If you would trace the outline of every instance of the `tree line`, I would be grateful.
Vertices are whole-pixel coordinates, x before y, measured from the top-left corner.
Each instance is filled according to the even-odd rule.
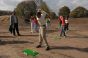
[[[16,8],[15,10],[18,16],[22,16],[26,18],[27,22],[28,20],[29,19],[31,15],[36,15],[37,10],[37,6],[34,1],[24,1],[20,3],[19,3]],[[43,1],[40,7],[41,9],[48,13],[51,18],[56,18],[56,16],[55,12],[52,12],[46,3],[46,2]],[[27,18],[28,18],[28,19],[27,20]]]
[[[88,10],[85,8],[81,6],[79,6],[71,11],[69,8],[70,7],[65,6],[59,9],[58,12],[59,12],[58,15],[56,15],[56,13],[50,10],[50,9],[47,4],[43,1],[42,6],[41,4],[41,9],[42,9],[47,12],[52,19],[53,19],[57,18],[57,16],[62,15],[67,17],[68,16],[73,18],[77,18],[88,17]],[[16,8],[16,12],[20,15],[30,14],[31,13],[36,14],[36,8],[37,8],[36,4],[32,1],[24,1],[20,3],[19,3]]]
[[[0,10],[0,16],[6,15],[10,15],[11,13],[11,11],[6,11]]]
[[[71,11],[69,8],[70,7],[65,6],[63,7],[59,10],[59,15],[68,16],[74,18],[79,18],[88,17],[88,10],[86,8],[79,6]]]
[[[43,1],[42,6],[41,4],[41,9],[42,9],[48,13],[51,19],[54,19],[58,17],[56,16],[62,15],[66,17],[68,16],[73,18],[77,18],[88,17],[88,10],[85,8],[81,6],[79,6],[71,11],[69,8],[70,7],[65,6],[60,8],[58,11],[58,15],[56,15],[56,13],[50,10],[50,9],[46,3],[46,2]],[[36,11],[37,7],[37,6],[35,2],[31,0],[32,1],[25,1],[21,2],[17,5],[15,9],[16,13],[18,16],[22,16],[26,18],[27,19],[28,17],[29,19],[31,15],[36,15],[37,9]],[[12,12],[6,11],[0,11],[0,15],[7,15]]]

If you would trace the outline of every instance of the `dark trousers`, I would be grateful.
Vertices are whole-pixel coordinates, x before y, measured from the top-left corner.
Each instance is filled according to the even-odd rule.
[[[69,30],[69,23],[68,23],[66,24],[65,25],[65,31]]]
[[[18,23],[14,23],[13,30],[13,34],[15,37],[16,33],[17,31],[17,35],[21,35],[19,33]]]

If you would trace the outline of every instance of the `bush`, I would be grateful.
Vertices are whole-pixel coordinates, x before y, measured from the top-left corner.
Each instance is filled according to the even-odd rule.
[[[65,17],[68,17],[70,13],[70,9],[66,6],[62,7],[59,11],[59,15],[61,15]]]
[[[23,16],[25,18],[25,22],[29,22],[30,20],[29,21],[31,14],[35,15],[36,14],[36,10],[37,6],[34,1],[24,1],[20,3],[19,3],[16,8],[15,10],[17,15],[19,16]]]
[[[75,9],[70,13],[70,17],[77,18],[83,17],[87,17],[88,13],[87,9],[86,9],[83,7],[79,7],[81,6],[78,7]]]

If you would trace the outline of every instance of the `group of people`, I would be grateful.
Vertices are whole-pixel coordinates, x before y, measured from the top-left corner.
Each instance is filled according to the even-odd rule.
[[[40,48],[42,46],[43,40],[45,41],[46,45],[46,50],[49,50],[50,49],[46,38],[46,28],[47,30],[49,25],[47,24],[50,24],[50,18],[48,17],[46,12],[41,10],[39,10],[36,15],[37,16],[33,16],[32,14],[30,21],[31,19],[31,32],[39,32],[39,43],[37,47],[35,48]],[[10,17],[10,24],[9,31],[15,36],[16,36],[16,32],[18,36],[22,35],[19,33],[18,20],[18,19],[15,12],[14,11]]]
[[[31,20],[30,18],[31,26],[31,32],[39,32],[39,43],[37,47],[35,48],[39,48],[42,47],[43,41],[45,41],[46,46],[46,50],[49,50],[50,48],[50,47],[47,41],[46,37],[46,33],[47,31],[45,30],[48,30],[50,26],[50,19],[46,12],[42,10],[39,10],[36,15],[36,16],[31,15]],[[20,35],[18,25],[18,19],[15,13],[14,11],[10,17],[10,24],[9,31],[15,36],[16,36],[16,32],[19,37]],[[60,36],[65,36],[66,37],[65,31],[68,30],[68,24],[69,26],[68,19],[64,18],[65,17],[60,15],[58,21],[59,19],[59,23],[61,31]]]
[[[70,29],[68,28],[69,26],[68,17],[63,17],[65,16],[60,15],[58,19],[59,21],[60,31],[61,29],[60,34],[61,38],[62,36],[66,37],[66,31]]]

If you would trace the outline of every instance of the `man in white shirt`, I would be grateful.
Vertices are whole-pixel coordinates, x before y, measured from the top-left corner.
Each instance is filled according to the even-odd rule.
[[[38,44],[37,48],[40,48],[43,42],[43,39],[45,41],[46,45],[46,50],[49,50],[50,49],[46,38],[46,24],[45,26],[46,22],[45,17],[46,16],[46,12],[42,11],[41,11],[37,13],[37,18],[39,26],[39,46]]]

